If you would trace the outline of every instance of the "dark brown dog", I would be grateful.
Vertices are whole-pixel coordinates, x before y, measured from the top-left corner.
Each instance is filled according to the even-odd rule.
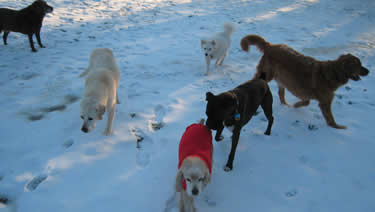
[[[45,48],[41,42],[40,35],[40,31],[42,26],[42,22],[45,15],[53,11],[53,8],[47,4],[44,0],[36,0],[29,6],[23,9],[19,10],[14,10],[6,8],[0,8],[0,33],[4,31],[3,37],[4,45],[7,45],[7,37],[11,31],[14,32],[19,32],[28,35],[30,46],[33,52],[37,51],[34,46],[32,35],[35,34],[39,45],[41,48]]]
[[[356,57],[350,54],[341,55],[339,58],[333,61],[318,61],[311,57],[306,56],[283,44],[270,44],[261,37],[257,35],[247,35],[241,41],[241,46],[244,51],[249,51],[249,46],[254,45],[264,54],[257,67],[257,71],[254,78],[259,78],[260,75],[265,74],[267,83],[273,79],[277,82],[279,89],[279,97],[282,104],[288,105],[285,99],[285,88],[302,100],[294,104],[295,109],[296,108],[308,105],[311,99],[319,100],[319,106],[326,121],[329,126],[339,129],[345,129],[347,126],[338,125],[335,121],[331,110],[331,106],[334,96],[334,92],[341,86],[347,83],[349,79],[356,81],[360,80],[360,76],[366,76],[370,72],[366,68],[362,66],[360,60]]]
[[[256,112],[259,106],[261,106],[268,120],[268,125],[264,134],[269,135],[271,134],[271,128],[273,123],[272,108],[273,96],[266,82],[261,79],[255,79],[246,82],[232,90],[220,94],[216,96],[210,92],[206,92],[206,99],[207,103],[206,112],[207,117],[206,126],[211,129],[216,131],[215,140],[219,141],[223,139],[221,135],[224,128],[224,125],[228,127],[233,127],[232,142],[232,146],[226,166],[224,170],[229,172],[233,167],[233,162],[242,127],[249,122],[249,121]]]

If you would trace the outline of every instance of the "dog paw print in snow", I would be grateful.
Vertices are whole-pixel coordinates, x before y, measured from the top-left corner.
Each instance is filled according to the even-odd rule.
[[[137,147],[136,158],[136,162],[138,166],[144,168],[150,163],[151,159],[152,150],[153,146],[153,142],[151,138],[144,133],[141,129],[137,128],[131,128],[131,132],[136,138],[137,142],[136,149]]]
[[[42,175],[39,175],[33,178],[26,186],[26,190],[28,191],[32,191],[36,189],[40,184],[41,183],[45,180],[46,180],[48,176],[44,174],[40,174]]]
[[[150,128],[154,131],[160,130],[164,125],[164,122],[162,121],[166,113],[165,107],[161,105],[157,105],[154,109],[153,114],[154,112],[154,117],[151,121],[150,119]]]
[[[298,193],[297,189],[292,189],[292,190],[285,192],[285,196],[289,198],[295,197]]]

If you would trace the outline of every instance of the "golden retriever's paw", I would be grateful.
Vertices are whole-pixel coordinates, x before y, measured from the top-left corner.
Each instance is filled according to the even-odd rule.
[[[343,125],[339,125],[337,124],[333,126],[331,126],[337,129],[347,129],[347,127]]]

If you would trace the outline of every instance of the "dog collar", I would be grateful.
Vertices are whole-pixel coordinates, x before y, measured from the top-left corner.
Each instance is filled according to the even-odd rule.
[[[240,121],[241,117],[241,116],[238,110],[239,108],[239,101],[237,96],[232,90],[231,92],[235,98],[236,100],[236,108],[234,116],[235,121]]]
[[[237,112],[234,116],[234,117],[236,121],[240,121],[240,117],[241,119],[239,112],[238,114],[237,110],[235,111]]]

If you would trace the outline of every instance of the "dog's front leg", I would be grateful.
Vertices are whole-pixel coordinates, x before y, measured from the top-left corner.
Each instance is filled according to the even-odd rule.
[[[224,171],[231,171],[233,167],[233,162],[235,155],[236,150],[239,140],[240,135],[241,127],[237,126],[236,125],[233,131],[232,138],[232,144],[231,149],[226,166],[224,169]]]
[[[288,106],[290,105],[286,102],[285,97],[285,88],[280,86],[279,84],[278,88],[278,92],[281,103],[287,106]]]
[[[332,101],[328,103],[324,103],[320,102],[319,105],[319,106],[324,117],[328,125],[334,128],[339,129],[346,129],[347,127],[342,125],[338,125],[335,121],[333,115],[332,116],[331,105]]]
[[[7,45],[7,38],[10,32],[8,31],[4,31],[3,37],[4,45]]]
[[[37,40],[37,41],[39,45],[41,48],[45,48],[45,47],[41,42],[40,33],[40,29],[35,33]]]
[[[205,75],[208,75],[209,73],[210,64],[210,60],[211,60],[209,56],[207,56],[205,57],[206,63],[206,71]]]
[[[33,40],[32,36],[34,35],[31,33],[28,34],[29,42],[30,46],[33,52],[37,52],[37,51],[34,46]]]
[[[104,135],[108,136],[109,135],[112,133],[112,121],[113,123],[116,108],[116,104],[112,104],[112,105],[108,111],[107,120],[107,125],[104,132]]]
[[[221,135],[224,128],[224,127],[222,124],[217,130],[216,132],[215,139],[218,143],[220,141],[223,140],[224,137]]]

